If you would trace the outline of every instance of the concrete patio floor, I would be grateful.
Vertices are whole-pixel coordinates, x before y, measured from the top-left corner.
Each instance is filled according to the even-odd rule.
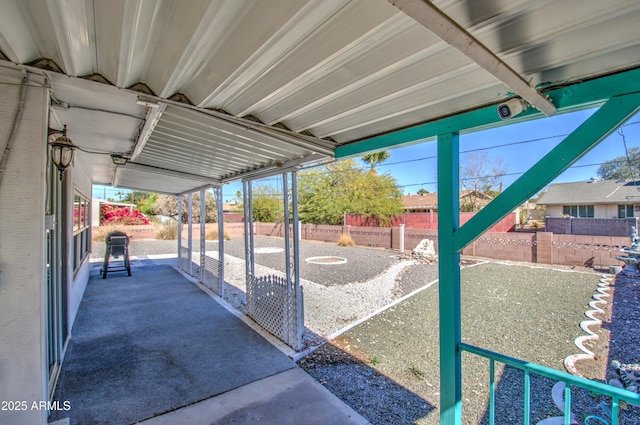
[[[125,273],[112,273],[105,281],[94,271],[87,287],[77,318],[54,398],[71,403],[71,410],[51,413],[50,422],[69,418],[70,424],[120,424],[143,423],[149,425],[174,424],[240,424],[244,423],[283,424],[305,423],[310,424],[367,424],[363,418],[303,371],[286,355],[216,300],[168,264],[151,261],[137,264],[130,278]]]

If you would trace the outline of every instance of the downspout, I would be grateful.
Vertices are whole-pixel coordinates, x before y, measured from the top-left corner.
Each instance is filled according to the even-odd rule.
[[[2,180],[11,148],[15,140],[24,109],[28,79],[28,74],[26,70],[23,70],[23,74],[22,79],[18,106],[9,137],[0,161],[0,185],[1,187]]]

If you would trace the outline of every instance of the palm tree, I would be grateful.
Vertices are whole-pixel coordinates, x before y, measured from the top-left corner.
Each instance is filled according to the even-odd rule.
[[[376,174],[375,167],[376,165],[380,164],[389,158],[392,155],[386,151],[380,151],[364,155],[361,158],[362,161],[369,164],[370,168],[370,172]]]

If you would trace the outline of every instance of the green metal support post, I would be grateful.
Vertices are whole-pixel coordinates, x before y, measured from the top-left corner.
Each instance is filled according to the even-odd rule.
[[[458,347],[461,340],[460,283],[460,253],[454,249],[454,235],[459,226],[459,133],[450,133],[437,136],[438,162],[438,194],[439,216],[438,222],[439,286],[440,342],[440,423],[444,425],[460,425],[462,418],[461,352]]]
[[[553,90],[548,93],[560,110],[567,111],[604,104],[591,117],[488,205],[463,226],[459,227],[459,132],[476,130],[501,124],[493,106],[360,141],[336,148],[335,158],[351,157],[376,150],[427,140],[437,135],[438,151],[438,196],[439,214],[438,235],[439,269],[440,355],[440,423],[444,425],[460,425],[462,421],[461,325],[460,274],[460,254],[465,247],[523,202],[540,190],[621,125],[640,109],[640,69],[613,75]],[[538,117],[538,112],[531,110],[512,122]]]

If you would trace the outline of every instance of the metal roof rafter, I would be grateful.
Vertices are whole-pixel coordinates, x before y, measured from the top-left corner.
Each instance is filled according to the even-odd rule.
[[[393,131],[337,147],[335,153],[336,159],[359,156],[367,153],[385,149],[394,148],[434,138],[440,134],[455,132],[462,134],[503,125],[511,125],[516,123],[544,117],[539,111],[531,108],[513,119],[506,121],[499,118],[495,104],[457,115]],[[640,67],[631,70],[606,76],[553,89],[546,92],[552,99],[562,113],[593,107],[603,104],[611,97],[640,91]]]
[[[197,181],[209,181],[213,185],[220,184],[220,180],[206,176],[197,175],[174,170],[153,166],[137,163],[129,162],[125,165],[117,166],[118,169],[133,170],[153,173],[171,177]]]
[[[461,26],[429,1],[421,0],[387,0],[394,6],[462,53],[488,72],[528,102],[549,117],[556,113],[557,109],[547,97],[534,88],[520,75],[488,48]]]
[[[335,147],[335,143],[331,141],[298,133],[288,130],[242,118],[216,111],[165,99],[146,95],[140,95],[138,101],[151,104],[164,104],[173,106],[182,111],[189,111],[192,113],[198,113],[208,117],[213,120],[217,120],[233,126],[237,128],[267,137],[299,147],[311,150],[315,152],[327,155],[332,155]]]

